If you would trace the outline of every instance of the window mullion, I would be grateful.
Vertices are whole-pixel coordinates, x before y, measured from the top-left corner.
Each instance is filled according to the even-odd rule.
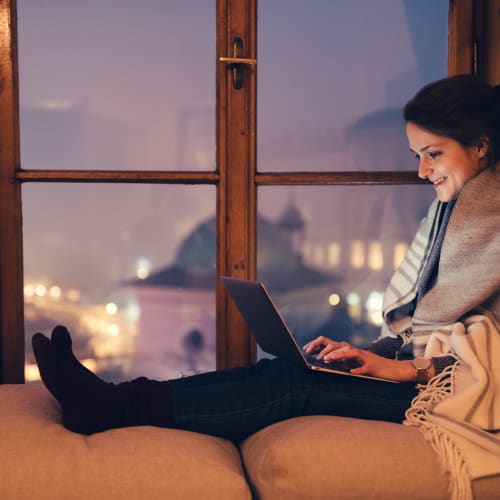
[[[219,57],[231,56],[234,37],[240,37],[243,42],[243,53],[240,57],[255,58],[256,50],[256,0],[219,0],[217,4],[217,89],[217,143],[217,156],[220,179],[217,204],[218,236],[217,274],[254,279],[256,271],[256,199],[255,176],[255,108],[256,74],[255,67],[242,66],[243,86],[238,90],[233,86],[232,71],[225,63],[218,61]],[[217,367],[222,368],[247,364],[254,359],[254,345],[248,329],[220,283],[217,283]]]
[[[0,383],[22,383],[24,379],[24,351],[22,255],[21,212],[21,201],[20,184],[16,182],[16,170],[19,165],[19,117],[17,69],[16,4],[15,0],[0,1],[0,73],[2,77],[2,87],[0,91]]]
[[[474,28],[474,15],[476,0],[457,0],[450,1],[449,14],[449,28],[448,51],[448,75],[467,74],[474,72],[474,52],[473,48]]]

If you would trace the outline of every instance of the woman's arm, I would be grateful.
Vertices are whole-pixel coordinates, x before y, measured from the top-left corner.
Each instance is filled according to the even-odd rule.
[[[367,375],[402,382],[411,382],[416,381],[416,370],[411,360],[399,360],[386,358],[368,350],[355,347],[346,342],[336,342],[326,337],[319,337],[304,346],[304,350],[308,353],[318,352],[317,358],[321,359],[327,363],[334,360],[354,359],[361,363],[359,367],[349,370],[354,374]],[[432,363],[428,373],[428,379],[432,378],[435,374],[435,369]]]

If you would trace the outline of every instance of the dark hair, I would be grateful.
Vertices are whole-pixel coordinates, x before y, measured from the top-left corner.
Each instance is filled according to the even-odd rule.
[[[487,155],[489,162],[493,164],[499,159],[500,111],[500,86],[493,87],[476,77],[469,75],[459,75],[431,83],[423,87],[406,105],[404,109],[404,118],[406,122],[411,122],[437,135],[448,137],[467,147],[480,145],[484,136],[489,137],[489,147]]]

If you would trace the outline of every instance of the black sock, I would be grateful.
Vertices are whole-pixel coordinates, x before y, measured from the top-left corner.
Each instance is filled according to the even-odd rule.
[[[74,361],[79,362],[75,356],[72,350],[72,341],[71,337],[67,328],[61,325],[58,325],[52,330],[51,339],[52,344],[62,353],[67,356],[73,358]]]
[[[85,367],[76,357],[72,349],[72,340],[69,332],[66,327],[62,325],[58,325],[52,330],[51,339],[52,343],[61,354],[95,377],[97,377],[94,373]],[[139,385],[144,387],[159,388],[165,388],[169,381],[160,381],[154,380],[141,376],[141,377],[131,380],[130,383]]]
[[[76,357],[72,349],[72,341],[71,337],[67,328],[61,325],[58,325],[52,330],[51,339],[52,344],[59,352],[61,354],[85,370],[90,374],[97,378],[97,376],[83,365]]]
[[[59,351],[44,334],[37,333],[32,338],[33,350],[42,380],[48,389],[58,401],[61,407],[64,426],[70,430],[83,434],[90,434],[114,428],[141,425],[152,425],[162,427],[173,427],[173,411],[172,400],[168,384],[160,390],[142,387],[127,382],[117,385],[106,383],[79,363],[75,363],[67,354]]]

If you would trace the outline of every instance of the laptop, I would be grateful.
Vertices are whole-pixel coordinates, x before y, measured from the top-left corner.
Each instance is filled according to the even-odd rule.
[[[316,359],[315,355],[307,354],[297,343],[290,329],[281,315],[270,294],[263,283],[229,277],[221,276],[220,279],[249,327],[258,344],[263,351],[272,355],[301,365],[308,369],[318,371],[355,377],[397,383],[397,381],[350,373],[350,369],[360,365],[356,360],[334,360],[330,364]]]

